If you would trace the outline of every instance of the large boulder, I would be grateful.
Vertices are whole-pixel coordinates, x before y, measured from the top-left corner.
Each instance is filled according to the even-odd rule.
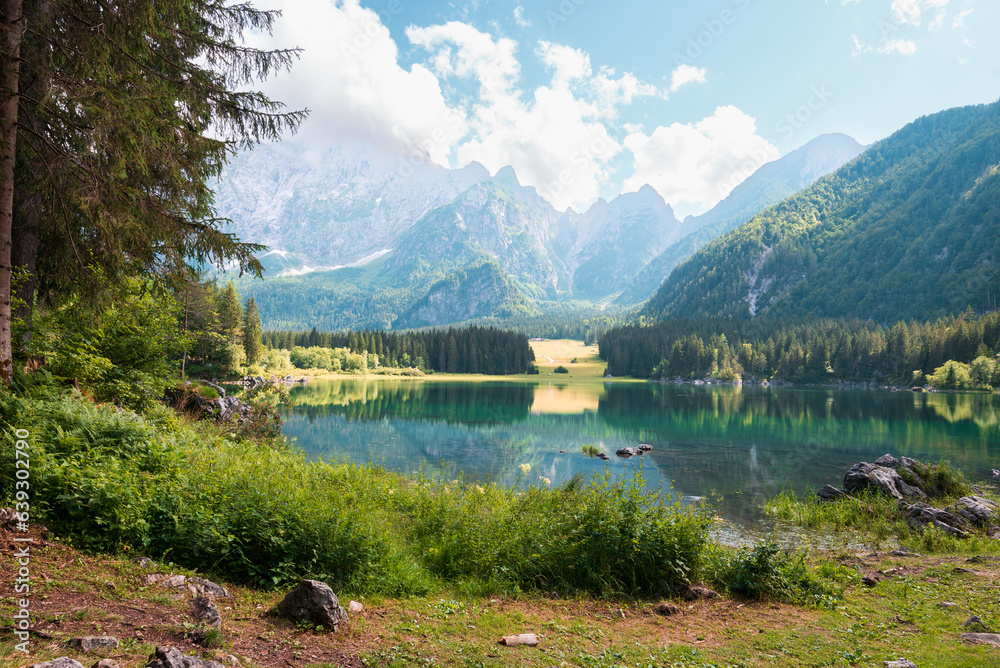
[[[971,524],[985,528],[994,528],[1000,519],[997,504],[987,499],[974,495],[961,498],[952,506],[947,509],[952,513],[961,516]]]
[[[926,498],[926,494],[921,490],[906,483],[897,470],[889,467],[865,462],[861,462],[852,466],[850,470],[845,474],[843,485],[844,491],[851,493],[856,493],[871,489],[879,493],[896,499],[911,498]]]
[[[198,622],[209,628],[221,629],[222,627],[220,614],[211,597],[205,596],[198,596],[192,600],[192,615]]]
[[[969,524],[963,517],[942,509],[935,508],[925,503],[915,503],[911,505],[901,501],[899,506],[909,527],[913,529],[922,529],[928,527],[934,527],[950,535],[964,538],[968,536],[967,529]]]
[[[347,621],[347,613],[339,604],[339,599],[329,586],[325,583],[313,580],[303,580],[299,587],[288,594],[276,607],[278,614],[294,622],[306,622],[337,632],[340,624]]]

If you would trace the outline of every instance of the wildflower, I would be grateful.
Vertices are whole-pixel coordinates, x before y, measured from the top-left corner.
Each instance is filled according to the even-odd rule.
[[[531,468],[530,464],[526,463],[519,466],[520,470],[521,470],[522,474],[527,474],[530,472]]]
[[[539,480],[545,484],[546,485],[551,485],[551,480],[548,478],[541,476],[539,476]]]
[[[484,488],[480,485],[476,485],[476,488],[480,494],[484,494],[485,492]]]
[[[394,490],[393,489],[389,489],[388,492],[388,494],[392,495],[394,492]]]

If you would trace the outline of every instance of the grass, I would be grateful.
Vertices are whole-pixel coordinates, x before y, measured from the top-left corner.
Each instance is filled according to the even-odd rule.
[[[403,477],[370,466],[311,462],[281,442],[247,440],[158,408],[143,416],[43,388],[32,395],[0,398],[0,412],[9,428],[30,423],[33,509],[67,546],[36,555],[38,572],[59,573],[36,590],[40,604],[84,595],[86,603],[64,607],[64,622],[108,631],[122,626],[133,608],[164,608],[163,620],[180,614],[184,604],[137,582],[148,571],[127,561],[144,552],[174,573],[198,570],[233,589],[236,598],[223,609],[225,636],[216,639],[223,653],[265,650],[305,665],[337,664],[340,651],[370,666],[438,665],[475,666],[723,666],[872,665],[905,655],[919,665],[972,666],[996,662],[997,649],[961,645],[962,622],[975,612],[993,629],[1000,627],[1000,562],[965,563],[965,556],[1000,554],[998,541],[980,537],[961,542],[930,531],[901,537],[905,545],[932,556],[893,558],[884,555],[788,552],[768,543],[735,551],[708,542],[709,517],[644,491],[638,479],[578,478],[561,487],[522,484],[509,488],[427,476]],[[326,580],[345,601],[355,598],[367,607],[342,636],[329,636],[261,617],[300,577]],[[871,496],[850,504],[825,504],[784,494],[766,507],[771,518],[833,532],[897,531],[891,505]],[[145,666],[148,639],[170,630],[150,621],[131,642],[123,668]],[[686,582],[706,582],[727,595],[722,599],[685,604],[675,597]],[[540,648],[499,648],[495,643],[500,634],[540,633]],[[0,450],[0,491],[10,494],[14,448]],[[679,619],[653,615],[652,604],[671,595],[682,605]],[[22,665],[5,640],[0,645],[0,665]],[[245,652],[242,665],[288,665]],[[31,662],[64,655],[66,646],[53,643]],[[870,589],[859,584],[862,575],[882,571],[881,583]],[[960,604],[959,612],[934,607],[946,599]],[[520,484],[537,478],[528,468]]]
[[[1000,555],[1000,542],[987,538],[984,532],[970,529],[971,536],[966,539],[953,537],[933,528],[917,531],[911,530],[902,515],[896,500],[872,492],[866,491],[852,497],[829,502],[811,494],[800,500],[793,492],[785,492],[766,502],[763,508],[764,515],[772,520],[822,532],[842,535],[857,542],[873,544],[876,548],[891,544],[926,553],[972,555],[979,554]],[[961,487],[950,482],[941,487],[957,493],[968,493],[970,488],[951,467],[942,464],[934,466],[930,480],[961,481]],[[1000,502],[1000,492],[984,483],[975,490],[979,495]],[[930,500],[938,507],[947,507],[956,500],[953,495]]]
[[[611,479],[608,474],[554,488],[523,471],[523,481],[511,488],[430,477],[406,478],[375,467],[343,462],[314,462],[279,441],[253,441],[222,431],[208,423],[192,423],[162,407],[141,416],[68,394],[41,398],[7,397],[0,407],[9,425],[31,424],[33,514],[71,544],[91,552],[148,554],[153,559],[224,574],[228,580],[263,587],[283,587],[307,577],[329,581],[351,594],[411,595],[451,585],[470,592],[507,594],[533,590],[596,594],[653,594],[676,590],[697,574],[707,535],[708,516],[644,490],[641,478]],[[13,490],[14,460],[11,447],[0,456],[0,479],[7,494]]]
[[[833,608],[728,598],[680,604],[680,615],[662,618],[651,611],[654,600],[626,597],[556,597],[542,593],[500,597],[472,595],[448,587],[425,595],[399,597],[365,596],[365,612],[351,616],[350,622],[339,634],[317,633],[263,614],[280,600],[284,592],[230,586],[233,598],[218,602],[225,630],[221,646],[208,650],[178,635],[177,608],[160,609],[148,606],[138,576],[145,572],[123,559],[82,555],[66,576],[80,584],[73,593],[40,585],[34,605],[51,609],[60,623],[43,625],[54,640],[33,639],[30,660],[14,654],[9,639],[0,640],[0,666],[19,666],[67,655],[66,638],[94,634],[93,620],[75,622],[65,611],[94,600],[110,611],[142,609],[141,619],[99,616],[102,630],[123,640],[114,657],[122,668],[143,668],[156,643],[179,646],[184,652],[218,660],[233,653],[244,666],[340,666],[342,655],[371,667],[385,668],[415,665],[508,667],[562,665],[582,667],[667,666],[707,667],[712,666],[876,666],[904,655],[919,666],[954,668],[996,665],[998,649],[962,644],[958,638],[969,615],[978,614],[994,629],[1000,621],[1000,564],[971,566],[981,574],[956,572],[956,566],[970,567],[964,559],[815,554],[806,559],[808,567],[825,571],[845,593]],[[77,553],[62,545],[47,545],[34,555],[40,572],[51,572]],[[499,636],[523,632],[536,632],[542,641],[537,648],[497,647]],[[860,585],[861,572],[891,572],[874,589]],[[93,583],[114,580],[120,586],[110,593]],[[957,602],[957,609],[937,608],[940,601]],[[73,657],[90,666],[95,658]]]

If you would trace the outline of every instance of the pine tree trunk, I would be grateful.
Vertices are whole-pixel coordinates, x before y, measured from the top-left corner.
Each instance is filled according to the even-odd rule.
[[[11,260],[15,158],[16,150],[18,108],[18,93],[20,66],[20,48],[23,31],[23,0],[0,0],[0,379],[8,385],[12,382],[13,372],[11,326]]]

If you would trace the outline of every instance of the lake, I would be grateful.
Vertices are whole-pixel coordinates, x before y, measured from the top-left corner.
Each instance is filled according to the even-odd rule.
[[[541,475],[556,485],[576,474],[610,471],[614,475],[632,475],[640,466],[647,485],[689,499],[712,497],[724,518],[752,521],[762,500],[789,488],[803,494],[829,483],[839,486],[846,468],[857,461],[872,461],[885,453],[925,460],[949,460],[973,480],[989,479],[991,468],[1000,468],[1000,396],[993,394],[937,394],[885,391],[676,385],[635,382],[464,382],[444,380],[318,380],[292,390],[293,405],[285,408],[284,433],[311,457],[371,462],[402,473],[426,472],[509,484],[539,483]],[[626,461],[613,455],[618,448],[650,443],[653,452]],[[591,443],[612,457],[608,463],[581,453],[583,445]],[[530,474],[522,476],[519,465],[530,464]]]

